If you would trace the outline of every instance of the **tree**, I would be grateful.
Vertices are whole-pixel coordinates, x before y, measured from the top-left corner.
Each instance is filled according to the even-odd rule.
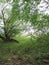
[[[22,0],[22,1],[20,0],[16,0],[12,1],[15,3],[13,8],[13,12],[16,13],[17,16],[18,14],[17,19],[22,20],[21,22],[31,22],[32,25],[34,30],[35,30],[35,34],[38,33],[42,32],[43,33],[45,34],[45,32],[46,34],[49,28],[49,15],[47,13],[46,15],[40,12],[39,14],[38,6],[42,0]],[[44,0],[42,1],[47,3],[46,9],[48,5],[49,7],[49,5],[48,1]],[[19,2],[20,1],[21,1],[22,2],[21,3]],[[19,3],[19,6],[18,4]],[[44,12],[45,12],[45,11],[44,10]],[[19,12],[20,12],[20,13],[19,14]]]
[[[1,10],[1,15],[0,15],[1,24],[3,22],[3,25],[0,24],[0,29],[1,31],[0,31],[0,38],[5,41],[15,41],[18,42],[18,41],[13,39],[13,37],[20,32],[20,27],[19,27],[19,24],[20,24],[19,21],[17,20],[16,22],[16,16],[15,15],[13,15],[12,9],[10,10],[7,9],[7,6],[10,6],[12,3],[10,3],[9,1],[7,1],[3,3],[3,6]],[[5,4],[5,5],[4,5]],[[18,22],[17,21],[18,21]]]
[[[38,12],[38,5],[40,4],[41,0],[21,0],[23,1],[19,0],[12,0],[14,1],[10,0],[6,0],[6,2],[4,1],[3,5],[5,3],[7,3],[9,7],[9,5],[12,5],[10,12],[9,9],[6,8],[7,6],[6,4],[1,11],[2,15],[1,13],[0,19],[2,19],[1,23],[3,20],[3,26],[0,26],[0,27],[3,31],[2,33],[1,31],[0,37],[1,39],[9,41],[11,40],[13,36],[14,36],[18,33],[20,32],[20,26],[18,26],[22,23],[27,22],[31,22],[32,26],[33,26],[34,30],[37,30],[34,32],[45,31],[45,26],[47,29],[48,25],[47,24],[49,19],[48,18],[47,19],[48,15],[44,15]],[[4,16],[7,15],[7,17]],[[1,1],[3,2],[2,0]],[[12,2],[11,3],[11,1],[12,1]],[[6,12],[6,13],[5,14],[5,12]],[[20,23],[20,21],[21,21],[21,22]]]

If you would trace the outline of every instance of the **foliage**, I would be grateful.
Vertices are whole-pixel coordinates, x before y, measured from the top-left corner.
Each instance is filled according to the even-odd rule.
[[[44,15],[38,12],[38,6],[41,1],[41,0],[22,0],[21,2],[20,0],[13,0],[13,2],[11,3],[8,0],[7,3],[12,5],[12,8],[10,12],[10,15],[6,8],[5,8],[2,13],[3,13],[3,23],[4,23],[4,27],[3,30],[4,30],[4,32],[6,32],[6,34],[10,38],[13,37],[15,35],[20,32],[20,27],[19,27],[19,24],[21,24],[23,22],[24,23],[24,22],[31,22],[31,23],[34,29],[36,29],[37,31],[41,31],[45,33],[45,31],[47,31],[49,27],[49,22],[48,21],[49,21],[49,15]],[[8,16],[10,16],[7,19],[5,18],[4,14],[5,15],[4,12],[6,12],[7,11],[8,12]],[[6,23],[4,23],[4,21],[6,20]],[[4,36],[5,36],[5,33]],[[4,20],[4,19],[6,19]],[[20,22],[20,21],[22,21]],[[16,22],[18,22],[16,23]],[[8,25],[10,25],[8,26]],[[0,17],[1,18],[1,17]],[[22,26],[21,26],[22,27]]]
[[[28,64],[40,65],[41,64],[43,65],[44,62],[43,62],[43,57],[45,60],[47,57],[49,58],[49,43],[46,42],[43,43],[44,40],[41,41],[40,39],[37,40],[37,38],[35,40],[33,39],[33,41],[31,41],[30,37],[23,37],[23,36],[19,36],[17,38],[19,40],[19,44],[17,44],[12,42],[12,43],[9,43],[9,42],[4,42],[0,40],[0,60],[2,60],[2,62],[4,62],[4,64],[2,63],[3,65],[5,65],[5,63],[10,63],[10,62],[7,62],[5,60],[11,59],[10,61],[13,61],[12,63],[14,64],[16,64],[17,61],[18,61],[18,63],[21,62],[22,63],[22,65],[24,64],[25,65],[28,63]],[[15,61],[17,59],[17,61]],[[18,65],[20,65],[19,63]],[[5,43],[3,44],[3,43]],[[14,59],[12,60],[12,59]],[[14,62],[15,61],[15,63]],[[1,64],[1,62],[0,63]],[[39,40],[40,40],[40,41]],[[18,58],[17,58],[18,57]],[[15,58],[16,58],[16,59]],[[8,64],[9,65],[9,64]]]
[[[3,65],[5,65],[7,63],[9,65],[10,62],[10,65],[13,64],[19,63],[17,64],[20,65],[45,65],[46,63],[45,64],[43,60],[44,60],[48,61],[48,65],[49,65],[49,16],[47,13],[46,15],[44,14],[39,13],[38,10],[38,6],[41,0],[22,0],[21,4],[20,1],[21,0],[13,0],[12,4],[11,2],[10,4],[10,0],[6,0],[6,4],[7,3],[12,6],[11,10],[9,12],[9,8],[8,10],[7,8],[3,6],[4,7],[1,11],[2,15],[0,13],[0,20],[1,20],[0,24],[3,20],[3,26],[0,26],[1,31],[0,34],[0,38],[3,39],[1,40],[0,41],[0,62],[1,60],[0,64]],[[26,37],[24,36],[19,35],[16,37],[15,38],[16,34],[20,33],[21,29],[26,28],[24,27],[28,27],[24,25],[22,27],[22,23],[24,24],[28,22],[31,22],[32,27],[33,25],[34,30],[36,30],[36,32],[41,32],[42,34],[37,35],[39,36],[35,35],[35,39],[34,37],[32,38],[31,39],[32,35],[27,37],[26,35]],[[16,44],[16,42],[5,42],[6,41],[13,41],[11,40],[15,41],[17,41],[12,38],[18,39],[16,40],[19,40],[19,44]],[[2,1],[3,5],[5,2],[3,3],[2,0],[0,0],[1,3]],[[4,42],[3,42],[2,40],[4,40]],[[6,17],[5,15],[6,12]]]
[[[9,41],[13,39],[10,39],[20,32],[20,25],[19,27],[20,22],[17,20],[16,19],[18,18],[16,18],[18,14],[17,13],[13,11],[13,7],[11,10],[7,8],[8,4],[9,4],[10,8],[12,6],[12,2],[11,4],[8,0],[7,3],[6,2],[1,4],[3,4],[3,6],[1,10],[2,15],[1,15],[0,19],[2,20],[1,23],[3,20],[3,25],[1,27],[0,25],[1,29],[1,30],[5,31],[0,34],[0,38],[3,40],[7,40],[5,41],[9,40]],[[13,6],[15,9],[14,5]],[[5,5],[6,3],[7,5]],[[17,14],[17,15],[16,16],[16,14]],[[7,18],[6,19],[6,17],[7,17]],[[17,21],[18,21],[18,22],[17,23]]]

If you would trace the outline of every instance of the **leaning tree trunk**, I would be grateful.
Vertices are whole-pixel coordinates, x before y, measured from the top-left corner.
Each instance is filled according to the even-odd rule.
[[[3,28],[4,32],[4,37],[0,35],[0,38],[5,41],[10,41],[19,43],[18,42],[18,41],[14,39],[10,38],[10,37],[7,32],[6,26],[6,22],[4,17],[4,13],[2,9],[2,15],[4,26],[4,30]]]

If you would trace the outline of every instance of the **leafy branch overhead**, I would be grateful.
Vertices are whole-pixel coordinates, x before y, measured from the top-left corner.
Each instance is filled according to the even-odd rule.
[[[6,0],[4,1],[0,0],[1,6],[0,4],[1,8],[0,13],[1,11],[0,17],[1,23],[3,23],[0,27],[0,28],[2,32],[0,34],[0,38],[4,40],[8,40],[8,41],[12,39],[13,37],[19,33],[20,33],[20,31],[24,28],[25,30],[25,27],[23,27],[22,23],[26,23],[24,22],[28,23],[27,22],[31,23],[32,27],[33,25],[34,31],[36,29],[38,31],[44,31],[49,28],[49,15],[46,15],[39,13],[38,5],[40,4],[41,0]],[[46,1],[46,3],[47,3],[47,2]]]

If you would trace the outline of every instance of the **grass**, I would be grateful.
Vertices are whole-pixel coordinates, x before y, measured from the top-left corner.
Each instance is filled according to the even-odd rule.
[[[33,41],[31,38],[25,37],[17,37],[17,40],[19,40],[19,43],[11,42],[13,43],[9,42],[6,42],[0,41],[0,61],[1,59],[4,63],[4,60],[11,59],[12,59],[12,60],[14,63],[13,59],[11,58],[15,57],[13,58],[18,58],[17,59],[17,62],[15,62],[16,63],[13,65],[28,65],[26,64],[31,65],[44,65],[42,59],[43,58],[48,57],[49,59],[49,43],[45,43],[37,41],[37,39],[33,39]],[[2,65],[12,65],[10,64],[6,64],[2,63]],[[17,63],[18,63],[19,64],[15,64]],[[1,61],[0,63],[1,65]],[[5,61],[5,63],[6,63],[6,62]],[[46,63],[46,65],[47,65],[47,64]],[[49,65],[49,64],[48,63],[48,65]],[[15,60],[16,60],[16,59],[15,59]]]

